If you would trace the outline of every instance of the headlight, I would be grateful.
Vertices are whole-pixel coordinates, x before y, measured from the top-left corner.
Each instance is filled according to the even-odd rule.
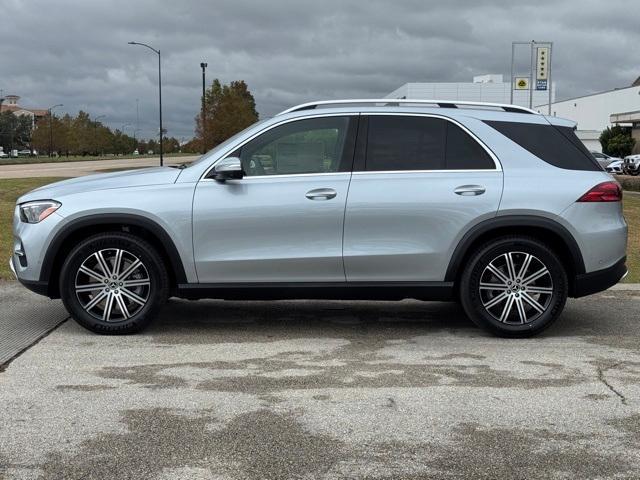
[[[61,205],[61,203],[51,200],[44,200],[42,201],[34,201],[25,203],[20,205],[20,217],[23,222],[35,224],[38,223],[46,218],[58,209]]]

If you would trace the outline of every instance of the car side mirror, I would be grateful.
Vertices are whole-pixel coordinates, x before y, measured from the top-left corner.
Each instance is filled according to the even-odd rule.
[[[218,162],[209,176],[217,181],[236,180],[242,179],[245,175],[245,172],[243,171],[240,159],[237,157],[228,157]]]

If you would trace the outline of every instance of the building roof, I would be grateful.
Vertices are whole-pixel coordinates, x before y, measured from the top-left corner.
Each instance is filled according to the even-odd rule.
[[[48,110],[44,109],[37,109],[27,108],[17,105],[10,105],[2,104],[0,107],[0,112],[8,111],[10,112],[23,111],[27,111],[33,113],[37,117],[42,117],[48,115]]]
[[[590,97],[621,91],[633,88],[637,88],[640,84],[640,83],[637,83],[640,78],[631,85],[626,87],[621,87],[603,91],[580,96],[572,97],[565,99],[553,101],[552,104],[556,104]],[[549,104],[543,104],[537,105],[533,108],[544,107]]]

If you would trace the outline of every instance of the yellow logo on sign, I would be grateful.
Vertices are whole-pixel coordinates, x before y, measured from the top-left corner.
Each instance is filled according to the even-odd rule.
[[[515,78],[515,89],[520,90],[525,90],[529,89],[529,79],[524,77],[519,77]]]

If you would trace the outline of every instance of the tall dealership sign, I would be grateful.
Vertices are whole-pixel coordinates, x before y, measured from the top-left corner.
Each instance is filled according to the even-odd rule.
[[[551,82],[551,74],[552,42],[544,42],[530,41],[528,42],[512,42],[511,73],[511,92],[510,99],[513,104],[514,90],[528,90],[529,94],[529,108],[533,108],[533,91],[548,91],[548,114],[551,114],[552,91]],[[522,72],[522,67],[520,63],[516,72],[516,51],[518,46],[529,46],[528,76],[526,71]]]

